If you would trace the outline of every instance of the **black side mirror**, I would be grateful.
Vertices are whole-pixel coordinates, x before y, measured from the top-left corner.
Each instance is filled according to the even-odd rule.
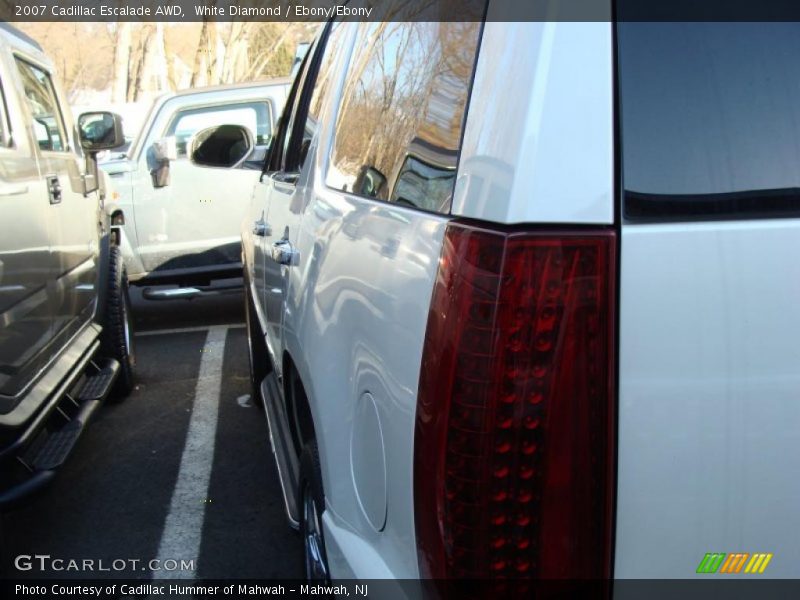
[[[81,114],[78,119],[78,127],[81,146],[86,152],[93,153],[119,147],[125,144],[121,116],[110,112],[92,112]]]
[[[384,192],[387,184],[387,178],[383,173],[373,166],[363,166],[360,170],[353,187],[353,192],[360,195],[372,198],[385,198]]]
[[[188,151],[191,162],[199,166],[226,168],[232,168],[240,166],[252,151],[255,145],[253,135],[248,128],[239,125],[225,124],[204,129],[195,134],[189,142]]]

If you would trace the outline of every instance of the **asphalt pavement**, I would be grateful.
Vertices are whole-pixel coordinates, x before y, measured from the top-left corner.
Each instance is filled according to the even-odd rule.
[[[4,516],[7,555],[49,555],[48,569],[35,562],[29,571],[10,571],[12,577],[137,578],[185,577],[206,578],[294,578],[303,576],[301,538],[287,524],[280,487],[271,453],[264,413],[250,402],[246,331],[243,324],[242,293],[191,300],[160,302],[145,301],[134,287],[133,301],[136,318],[137,387],[121,404],[105,404],[54,482],[26,505]],[[70,560],[94,560],[92,572],[68,570]],[[151,560],[158,559],[162,570],[155,572]],[[101,560],[108,571],[97,571]]]

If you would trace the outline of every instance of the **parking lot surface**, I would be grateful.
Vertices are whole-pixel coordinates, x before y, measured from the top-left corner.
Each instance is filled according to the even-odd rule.
[[[241,293],[189,301],[145,302],[134,288],[132,296],[137,322],[137,387],[121,404],[107,404],[99,413],[68,462],[48,489],[4,518],[8,558],[37,554],[65,560],[54,567],[66,567],[68,560],[94,560],[93,571],[59,570],[36,563],[27,572],[9,568],[11,577],[141,578],[293,578],[302,576],[302,551],[299,537],[287,526],[282,496],[271,453],[264,413],[249,400],[247,341],[243,321]],[[179,563],[175,572],[165,570],[169,560]],[[190,561],[188,568],[181,568],[181,561]],[[97,571],[100,561],[108,571]]]

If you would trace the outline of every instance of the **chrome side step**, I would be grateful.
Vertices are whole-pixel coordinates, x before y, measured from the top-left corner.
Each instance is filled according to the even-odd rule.
[[[190,300],[198,297],[207,296],[216,296],[231,293],[235,293],[242,290],[241,283],[221,286],[194,286],[160,289],[154,289],[150,287],[145,288],[142,292],[143,298],[147,300],[161,301],[174,300]]]
[[[297,495],[299,484],[299,459],[295,454],[288,426],[288,420],[285,413],[276,376],[273,371],[265,378],[260,387],[264,403],[269,429],[271,447],[275,460],[284,499],[286,512],[291,526],[299,530],[298,500]]]

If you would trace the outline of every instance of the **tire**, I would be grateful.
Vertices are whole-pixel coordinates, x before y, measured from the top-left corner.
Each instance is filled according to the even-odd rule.
[[[135,353],[134,340],[134,333],[127,275],[119,246],[111,246],[109,256],[108,286],[106,296],[105,319],[101,342],[101,352],[103,356],[117,360],[121,367],[110,398],[114,400],[120,400],[130,394],[134,386]]]
[[[10,554],[7,550],[7,544],[5,532],[5,522],[4,524],[5,515],[0,512],[0,577],[6,578],[10,577],[10,568],[9,564],[10,560]]]
[[[299,503],[298,512],[300,520],[300,531],[304,546],[304,558],[306,578],[309,582],[326,583],[330,582],[330,574],[324,542],[324,535],[322,525],[322,516],[325,506],[318,450],[316,440],[311,440],[304,448],[301,458]]]
[[[251,391],[251,398],[254,405],[262,409],[264,408],[264,400],[261,394],[260,384],[271,371],[271,367],[257,321],[254,309],[248,291],[249,286],[245,286],[244,295],[244,304],[248,338],[248,350]]]

